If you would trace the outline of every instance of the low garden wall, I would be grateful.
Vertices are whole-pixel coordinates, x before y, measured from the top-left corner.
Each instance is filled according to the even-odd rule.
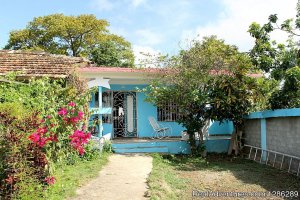
[[[290,155],[300,157],[300,108],[295,108],[293,109],[283,109],[279,110],[258,112],[252,113],[246,117],[245,130],[244,139],[246,144],[262,148],[264,150],[271,150]]]

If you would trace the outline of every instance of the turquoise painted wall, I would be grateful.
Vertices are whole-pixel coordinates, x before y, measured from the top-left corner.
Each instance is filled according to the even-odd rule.
[[[107,123],[103,123],[103,135],[105,135],[109,133],[112,133],[112,127],[113,129],[112,124]]]
[[[146,94],[138,92],[137,95],[137,118],[138,116],[137,125],[137,131],[138,137],[152,137],[153,133],[153,129],[149,123],[148,117],[153,116],[157,121],[157,108],[153,105],[147,102],[145,102]],[[209,129],[209,134],[231,134],[233,131],[233,126],[232,122],[226,121],[220,124],[220,123],[216,121],[211,126]],[[186,129],[184,127],[175,122],[159,122],[162,126],[171,127],[172,133],[168,136],[181,136],[181,132]],[[148,85],[116,85],[112,84],[110,90],[115,91],[135,91],[138,87],[138,89],[142,89]],[[103,126],[103,135],[113,132],[112,124],[104,123]],[[103,88],[103,92],[109,89]],[[92,100],[91,105],[95,102]]]
[[[157,121],[157,108],[153,105],[152,104],[145,101],[146,97],[146,95],[147,94],[138,92],[137,95],[137,131],[138,137],[152,137],[153,133],[153,130],[149,122],[148,117],[153,116]],[[138,87],[138,89],[142,89],[148,85],[116,85],[112,84],[110,90],[115,91],[135,91]],[[170,136],[181,136],[181,131],[185,129],[182,126],[175,122],[158,122],[163,126],[167,126],[171,127],[173,133],[168,135]],[[112,132],[112,124],[104,124],[104,129],[103,134],[106,134]],[[105,87],[103,91],[106,91]]]
[[[214,121],[216,122],[213,122],[211,126],[210,126],[208,130],[209,134],[214,135],[222,135],[229,134],[231,135],[233,133],[234,129],[233,122],[231,121],[225,121],[221,123],[218,121]]]
[[[289,109],[283,109],[271,110],[267,110],[259,112],[255,112],[248,114],[250,115],[245,116],[246,119],[255,119],[266,118],[283,117],[289,117],[300,116],[300,108],[293,108]]]

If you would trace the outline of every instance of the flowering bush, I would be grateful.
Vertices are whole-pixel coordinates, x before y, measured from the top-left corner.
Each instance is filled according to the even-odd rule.
[[[84,153],[84,149],[83,145],[87,144],[89,140],[91,137],[91,133],[84,133],[84,131],[76,130],[73,134],[68,137],[71,139],[71,145],[78,151],[80,155],[83,155]]]
[[[28,137],[30,141],[36,145],[41,148],[45,148],[45,150],[49,152],[48,154],[52,160],[58,161],[63,156],[69,154],[71,150],[68,147],[70,146],[80,154],[78,155],[83,155],[85,151],[83,146],[86,145],[91,137],[90,133],[85,132],[84,119],[84,113],[81,109],[75,102],[71,101],[64,107],[59,108],[57,112],[47,116],[42,119],[39,128],[33,133]],[[61,153],[61,151],[66,151],[65,153]],[[59,142],[59,145],[54,144]],[[57,156],[59,152],[60,157]]]
[[[26,84],[20,84],[0,83],[0,179],[0,198],[8,199],[13,198],[18,199],[19,195],[31,195],[36,191],[44,192],[44,187],[55,184],[54,170],[56,164],[64,164],[70,160],[77,160],[84,159],[86,154],[90,155],[91,149],[89,143],[90,133],[86,132],[85,123],[88,116],[89,91],[78,90],[70,84],[66,88],[63,81],[42,79],[31,80]],[[31,198],[26,196],[27,200]],[[41,195],[36,193],[37,196]]]

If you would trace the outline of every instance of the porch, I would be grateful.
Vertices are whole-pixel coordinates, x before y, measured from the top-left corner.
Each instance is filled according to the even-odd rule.
[[[159,108],[152,104],[146,101],[147,95],[142,89],[149,85],[149,77],[144,72],[126,71],[115,71],[115,69],[101,69],[101,74],[97,69],[96,73],[88,71],[84,76],[89,80],[88,84],[90,88],[97,87],[92,93],[92,98],[90,104],[90,110],[92,115],[90,121],[94,131],[94,135],[100,138],[103,137],[107,139],[111,139],[113,150],[117,153],[151,153],[190,154],[190,146],[186,138],[182,137],[182,133],[186,128],[176,122],[177,117],[176,106],[171,102],[163,107]],[[232,122],[225,122],[221,124],[218,122],[213,122],[209,125],[208,132],[209,138],[206,138],[205,146],[208,152],[215,152],[219,153],[226,152],[228,148],[231,134],[233,130],[233,126]],[[149,120],[151,117],[162,127],[168,127],[168,132],[164,135],[168,138],[158,139],[149,139],[155,136],[155,131]],[[217,135],[227,135],[226,138]],[[95,127],[94,122],[97,122]]]

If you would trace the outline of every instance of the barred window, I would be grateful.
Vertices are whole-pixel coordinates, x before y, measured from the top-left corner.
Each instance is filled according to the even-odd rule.
[[[112,107],[112,92],[110,91],[106,91],[102,93],[102,107]]]
[[[178,120],[180,116],[179,113],[179,109],[177,105],[174,103],[170,102],[161,107],[157,107],[157,117],[158,121],[162,121],[173,122]]]

